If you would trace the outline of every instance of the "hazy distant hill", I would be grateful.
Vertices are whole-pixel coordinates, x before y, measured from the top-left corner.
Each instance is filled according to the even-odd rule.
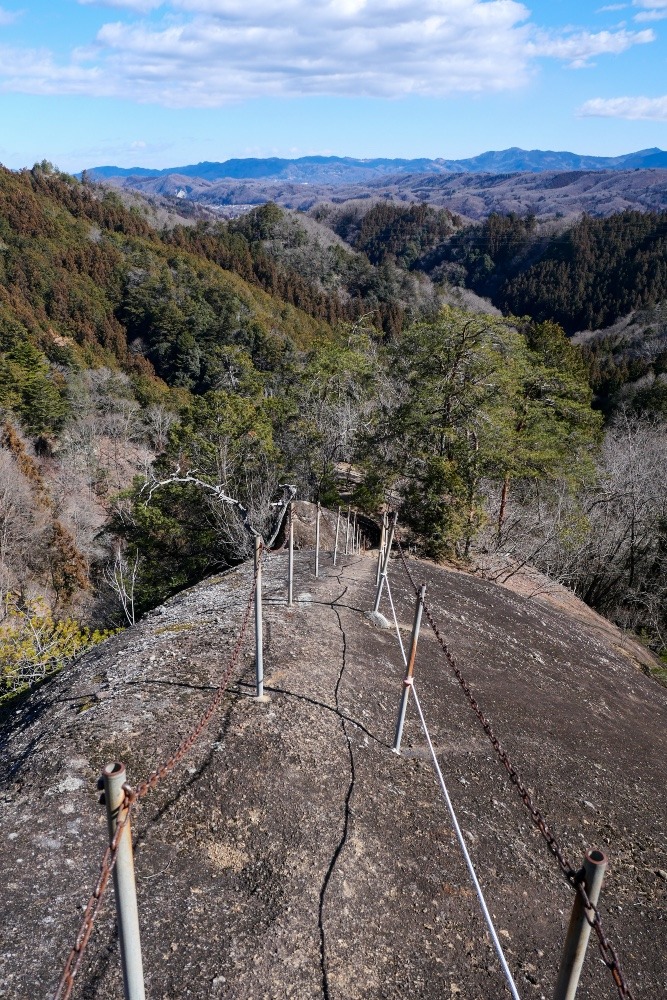
[[[435,207],[445,207],[464,218],[475,220],[486,218],[491,212],[533,214],[539,219],[574,218],[585,212],[592,215],[605,216],[624,210],[659,211],[667,209],[667,169],[580,170],[502,173],[396,173],[368,179],[318,183],[268,177],[212,180],[180,174],[110,176],[99,179],[116,187],[137,190],[149,197],[160,196],[179,199],[184,206],[189,202],[227,212],[230,206],[250,207],[272,201],[286,208],[307,211],[324,202],[339,204],[361,200],[403,203],[426,203]]]
[[[385,158],[359,159],[350,157],[310,156],[296,159],[266,158],[231,159],[223,162],[205,162],[156,170],[107,166],[94,167],[89,172],[100,180],[115,177],[161,177],[172,174],[214,182],[223,179],[260,179],[287,180],[298,183],[335,184],[356,183],[397,174],[500,173],[584,170],[623,170],[643,168],[667,168],[667,152],[654,148],[614,157],[585,156],[565,151],[524,150],[515,147],[502,151],[489,151],[472,158],[456,160],[419,158],[415,159]]]

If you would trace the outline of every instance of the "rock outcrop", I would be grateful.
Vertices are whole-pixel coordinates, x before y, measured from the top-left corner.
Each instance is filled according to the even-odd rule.
[[[369,1000],[455,996],[467,1000],[494,1000],[507,994],[443,805],[414,710],[409,708],[402,756],[390,752],[403,669],[395,632],[378,628],[365,617],[374,597],[375,561],[369,556],[348,557],[336,570],[325,555],[320,580],[313,577],[313,552],[297,553],[294,608],[285,606],[286,554],[270,554],[265,573],[266,703],[253,700],[252,641],[212,727],[181,766],[141,803],[133,825],[147,995],[152,1000],[192,998]],[[471,686],[576,866],[589,846],[604,849],[611,861],[601,906],[608,935],[617,946],[629,979],[643,1000],[663,995],[667,978],[665,751],[667,747],[667,693],[600,636],[564,613],[481,580],[412,560],[414,570]],[[95,784],[104,763],[123,759],[132,783],[143,778],[180,743],[210,699],[239,625],[252,577],[249,564],[178,595],[132,629],[110,640],[10,710],[2,721],[0,868],[4,890],[0,935],[0,996],[5,1000],[47,998],[54,989],[96,876],[105,841],[105,821]],[[429,628],[423,628],[417,659],[417,687],[458,815],[522,997],[550,998],[572,897],[472,713]],[[106,1000],[123,995],[110,892],[78,978],[74,996]],[[616,993],[592,943],[580,986],[582,999],[602,1000]],[[389,575],[405,642],[415,601],[398,561]]]

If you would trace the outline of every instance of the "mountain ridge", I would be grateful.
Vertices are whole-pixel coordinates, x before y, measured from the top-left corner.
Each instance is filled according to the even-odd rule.
[[[329,156],[309,156],[292,159],[275,157],[261,158],[233,158],[223,161],[203,161],[199,163],[152,170],[141,166],[127,168],[105,165],[88,168],[87,173],[98,180],[114,177],[163,177],[174,174],[185,177],[196,177],[204,180],[241,179],[253,180],[268,179],[323,183],[347,183],[394,175],[414,174],[501,173],[538,173],[554,170],[615,170],[667,168],[667,152],[655,147],[613,157],[599,157],[565,151],[539,150],[523,150],[517,146],[499,151],[487,151],[474,157],[461,159],[429,158],[364,158]]]

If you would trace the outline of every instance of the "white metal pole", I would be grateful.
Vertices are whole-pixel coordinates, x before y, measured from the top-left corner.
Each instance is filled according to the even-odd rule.
[[[293,503],[290,503],[289,510],[289,537],[288,560],[288,605],[293,606],[293,574],[294,552],[294,530]]]
[[[388,534],[386,547],[379,581],[377,589],[373,612],[378,612],[383,586],[387,575],[388,565],[398,516],[395,512]]]
[[[255,664],[256,672],[256,698],[262,698],[264,693],[263,687],[264,681],[263,658],[263,636],[262,613],[262,569],[261,565],[262,555],[262,538],[259,535],[255,536],[254,561],[256,576],[255,599],[255,618],[256,652]]]
[[[133,854],[130,824],[128,819],[120,836],[113,876],[117,915],[125,1000],[145,1000],[145,994]],[[113,841],[117,826],[124,818],[126,771],[124,763],[116,762],[103,767],[102,776],[107,814],[109,841]]]
[[[335,542],[333,556],[333,566],[336,566],[337,555],[339,534],[340,522],[341,507],[338,505],[338,510],[336,526],[335,538]]]
[[[395,753],[400,754],[401,743],[410,690],[414,674],[414,668],[424,602],[426,586],[422,584],[417,600],[415,611],[407,669],[400,703],[395,732],[395,736],[393,749]]]

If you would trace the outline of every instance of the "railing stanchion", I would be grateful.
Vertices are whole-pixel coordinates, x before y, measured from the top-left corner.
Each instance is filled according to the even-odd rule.
[[[580,893],[576,892],[562,954],[560,967],[553,996],[554,1000],[574,1000],[576,993],[589,939],[591,928],[586,916],[587,911]],[[607,858],[602,851],[594,849],[586,853],[582,870],[584,885],[589,901],[596,907],[607,866]],[[590,910],[591,919],[593,914]]]
[[[375,584],[377,588],[378,583],[379,583],[384,555],[384,550],[386,538],[387,518],[386,512],[384,512],[382,521],[381,536],[379,550]]]
[[[350,522],[351,508],[349,504],[348,506],[347,517],[346,532],[345,551],[345,555],[349,555]]]
[[[398,515],[395,512],[388,533],[386,548],[384,556],[373,609],[374,614],[378,612],[383,586],[386,579],[388,567]]]
[[[129,818],[123,828],[118,845],[115,865],[113,871],[113,881],[116,907],[125,1000],[145,1000],[145,994],[132,842]],[[116,762],[103,767],[102,778],[107,816],[109,843],[113,842],[118,824],[123,821],[127,807],[125,790],[126,772],[124,763]]]
[[[263,643],[262,602],[262,540],[261,536],[256,535],[254,546],[254,565],[256,577],[255,598],[255,625],[256,647],[255,667],[256,675],[256,698],[262,698],[264,694]]]
[[[410,691],[414,675],[414,667],[426,589],[426,585],[422,585],[417,600],[415,611],[407,669],[397,718],[393,750],[396,754],[400,754],[402,735],[409,698]]]
[[[293,606],[293,575],[294,553],[294,532],[293,509],[293,503],[290,501],[289,510],[289,531],[288,554],[288,606]]]
[[[321,510],[321,503],[318,501],[317,505],[316,522],[315,558],[315,577],[319,578],[319,560],[320,538]]]
[[[339,535],[340,523],[341,508],[339,504],[338,509],[336,527],[335,537],[335,541],[333,553],[333,565],[335,568],[336,565]]]

